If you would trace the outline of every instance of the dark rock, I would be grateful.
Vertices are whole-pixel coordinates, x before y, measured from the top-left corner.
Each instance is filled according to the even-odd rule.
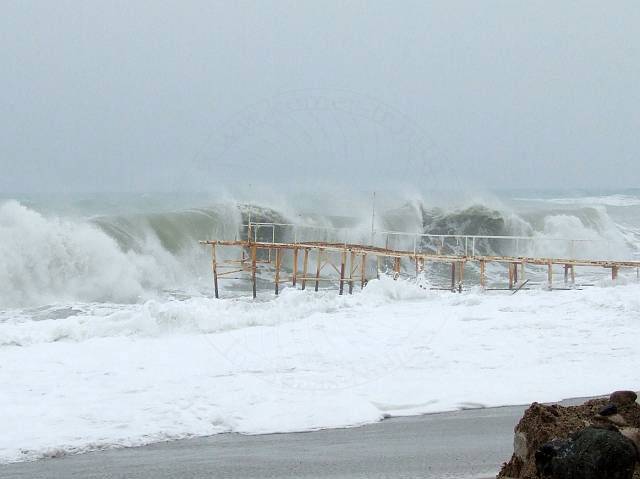
[[[560,456],[561,456],[567,445],[567,441],[559,440],[555,440],[544,444],[536,451],[535,456],[536,467],[539,475],[543,477],[547,477],[553,475],[554,469],[555,459]]]
[[[631,440],[634,444],[636,448],[637,460],[640,461],[640,428],[634,428],[628,427],[620,430],[623,435]]]
[[[589,427],[579,431],[571,436],[568,440],[555,440],[542,445],[535,454],[536,466],[539,475],[544,478],[561,479],[632,479],[636,460],[636,450],[633,442],[619,432],[600,428]]]
[[[609,404],[603,408],[599,411],[599,414],[603,416],[610,416],[616,414],[617,414],[618,410],[616,405],[614,404]]]
[[[614,391],[610,396],[610,402],[618,406],[618,407],[627,405],[632,404],[637,400],[637,394],[633,391]]]

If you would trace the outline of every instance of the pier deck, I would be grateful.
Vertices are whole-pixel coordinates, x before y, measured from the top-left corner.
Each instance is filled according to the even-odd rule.
[[[490,262],[507,266],[508,280],[505,289],[517,291],[526,284],[527,265],[546,267],[546,287],[553,290],[554,266],[559,266],[564,276],[564,286],[569,287],[575,284],[575,267],[603,268],[610,270],[611,279],[615,281],[622,268],[635,268],[636,276],[640,280],[640,260],[583,259],[512,255],[493,255],[479,254],[475,242],[493,240],[523,242],[529,240],[570,242],[572,252],[576,245],[589,240],[569,240],[554,238],[531,238],[508,236],[431,235],[385,232],[386,237],[385,246],[380,246],[346,242],[314,241],[299,241],[294,233],[292,242],[276,241],[276,227],[294,227],[285,224],[249,223],[247,227],[247,240],[206,240],[199,243],[211,247],[212,267],[215,298],[219,297],[218,280],[230,278],[251,280],[254,299],[257,292],[258,271],[266,271],[273,275],[274,293],[278,294],[282,284],[289,283],[293,286],[300,284],[301,289],[305,289],[310,281],[317,292],[320,282],[337,283],[339,294],[344,294],[345,286],[351,294],[356,283],[363,287],[371,277],[378,277],[383,270],[380,265],[392,263],[386,270],[396,278],[410,271],[417,277],[425,271],[429,264],[444,263],[450,265],[451,281],[444,289],[461,292],[465,283],[465,266],[471,263],[477,264],[478,273],[477,283],[483,288],[487,287],[486,267]],[[403,235],[413,238],[412,249],[389,247],[389,238]],[[235,247],[241,250],[237,259],[221,258],[218,251],[223,247]],[[419,243],[415,238],[438,239],[443,248],[427,251],[423,243]],[[457,250],[443,251],[445,244],[444,238],[455,238],[457,244],[462,246]],[[258,238],[258,230],[265,227],[271,228],[272,233],[269,238]],[[282,266],[286,261],[290,267],[288,272]],[[330,276],[321,274],[327,270],[331,272]]]

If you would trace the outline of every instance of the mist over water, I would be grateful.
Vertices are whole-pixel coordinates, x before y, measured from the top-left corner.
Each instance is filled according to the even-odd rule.
[[[376,194],[375,203],[371,193],[352,194],[350,198],[294,193],[263,202],[226,199],[219,201],[206,195],[85,195],[76,198],[32,197],[3,200],[0,204],[0,280],[5,286],[0,292],[0,304],[4,307],[38,306],[78,301],[132,303],[174,294],[189,295],[210,295],[209,251],[197,242],[204,239],[237,239],[247,234],[242,225],[251,222],[296,224],[306,240],[326,240],[331,233],[341,242],[345,236],[353,243],[371,243],[371,225],[377,233],[387,231],[441,235],[517,236],[590,240],[569,249],[569,242],[535,242],[528,246],[521,242],[517,253],[512,243],[499,240],[478,241],[478,248],[488,254],[513,254],[537,256],[632,259],[640,246],[640,196],[627,193],[601,195],[565,196],[549,193],[536,197],[512,192],[452,200],[441,196],[439,203],[427,197],[399,195],[384,192]],[[286,228],[280,228],[273,234],[284,235]],[[432,246],[424,240],[422,246],[428,250]],[[409,244],[396,246],[411,249],[411,236]],[[272,230],[261,232],[271,237]]]

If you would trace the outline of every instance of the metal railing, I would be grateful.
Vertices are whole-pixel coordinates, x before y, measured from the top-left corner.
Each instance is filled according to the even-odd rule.
[[[249,222],[243,226],[245,236],[253,242],[272,243],[287,243],[300,244],[314,242],[320,242],[340,244],[359,244],[395,250],[412,251],[417,254],[436,254],[469,257],[489,255],[501,255],[519,257],[554,257],[572,259],[611,260],[628,260],[639,254],[628,251],[615,251],[611,241],[603,239],[565,238],[555,237],[531,236],[478,235],[413,233],[394,231],[368,231],[346,228],[280,223]]]

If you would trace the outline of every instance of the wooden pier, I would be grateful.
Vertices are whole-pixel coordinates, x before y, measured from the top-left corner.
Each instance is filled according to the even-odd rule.
[[[563,275],[564,289],[576,285],[576,267],[602,268],[610,271],[610,277],[614,282],[623,268],[635,269],[636,278],[640,280],[640,261],[587,260],[564,258],[520,256],[499,256],[478,254],[476,242],[482,240],[506,240],[514,242],[541,238],[487,236],[433,235],[386,232],[385,246],[379,246],[344,242],[298,240],[294,233],[292,242],[276,241],[276,227],[295,227],[291,225],[264,223],[249,223],[246,227],[246,239],[224,240],[206,240],[199,243],[211,246],[211,262],[215,297],[219,298],[219,281],[223,279],[247,279],[251,281],[253,298],[257,295],[258,272],[265,273],[271,277],[275,294],[279,294],[281,285],[288,284],[305,290],[310,284],[317,292],[322,282],[336,283],[340,296],[347,290],[350,295],[357,284],[362,289],[371,277],[379,277],[380,273],[392,274],[395,279],[408,274],[418,277],[432,265],[445,264],[450,270],[450,283],[433,289],[445,289],[460,293],[465,284],[465,270],[469,264],[475,264],[478,272],[477,284],[487,290],[487,264],[494,263],[506,266],[509,278],[504,288],[492,288],[518,291],[528,284],[527,265],[546,269],[546,287],[554,290],[554,265]],[[415,237],[441,238],[444,247],[444,238],[455,238],[458,244],[463,244],[462,250],[448,253],[438,248],[434,251],[424,251],[414,238],[412,250],[389,247],[389,237],[400,235]],[[230,259],[228,254],[221,258],[220,249],[232,247],[239,249],[237,257]],[[273,229],[271,235],[259,237],[258,230],[265,227]],[[573,251],[574,243],[588,240],[561,240],[570,242]],[[290,267],[288,272],[282,265],[286,262]],[[560,240],[556,238],[546,238],[542,240]]]

